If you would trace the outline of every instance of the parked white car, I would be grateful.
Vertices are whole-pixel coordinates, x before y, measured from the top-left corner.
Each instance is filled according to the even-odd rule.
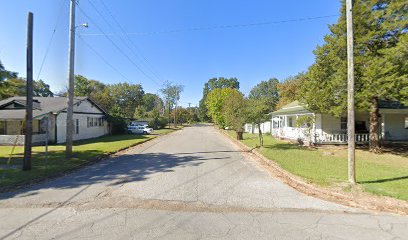
[[[147,125],[141,126],[143,125],[129,125],[127,128],[128,133],[137,134],[149,134],[153,132],[153,129],[148,127]]]

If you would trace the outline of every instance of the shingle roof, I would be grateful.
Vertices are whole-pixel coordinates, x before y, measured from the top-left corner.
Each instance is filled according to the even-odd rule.
[[[39,118],[45,114],[52,113],[56,113],[65,110],[67,107],[67,97],[34,97],[33,100],[38,102],[38,104],[34,104],[33,114],[33,118]],[[20,104],[25,105],[26,97],[10,97],[12,98],[5,99],[0,101],[0,119],[23,119],[25,116],[25,109],[1,109],[1,107],[12,102],[16,102]],[[84,100],[89,99],[86,97],[74,97],[74,104]]]
[[[276,111],[271,113],[271,115],[277,115],[294,114],[298,114],[313,113],[305,108],[306,105],[301,103],[298,101],[294,101],[282,107],[282,108]],[[380,100],[379,103],[379,109],[408,109],[408,106],[406,106],[401,103],[396,101],[392,101]]]
[[[271,115],[278,115],[296,113],[301,114],[308,113],[312,113],[303,106],[306,106],[298,101],[294,101],[290,103],[286,105],[285,105],[280,109],[276,111],[271,113]]]

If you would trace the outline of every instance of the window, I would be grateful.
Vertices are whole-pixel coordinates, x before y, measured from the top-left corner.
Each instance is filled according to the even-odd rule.
[[[341,130],[347,130],[347,117],[342,117],[340,118]]]
[[[366,127],[366,122],[364,121],[356,121],[355,124],[355,131],[358,133],[367,133],[368,131]]]
[[[408,116],[406,116],[405,119],[405,129],[408,129]],[[1,132],[1,128],[0,130]]]
[[[96,127],[98,126],[97,118],[95,118],[97,117],[93,118],[94,124],[93,126]]]
[[[294,121],[293,117],[288,117],[288,127],[293,127],[294,125]]]
[[[78,134],[79,134],[79,119],[76,119],[75,126],[75,133]]]
[[[0,121],[0,135],[6,135],[6,124],[7,126],[6,122],[7,121]]]
[[[102,121],[103,119],[102,118],[98,118],[99,127],[100,126],[102,126]]]

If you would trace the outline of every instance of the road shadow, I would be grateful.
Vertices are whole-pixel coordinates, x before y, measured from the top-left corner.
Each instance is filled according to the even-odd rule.
[[[148,179],[150,175],[161,172],[172,172],[175,168],[197,166],[206,161],[227,158],[223,157],[206,158],[198,155],[177,154],[157,153],[143,153],[141,154],[127,154],[111,158],[89,166],[62,177],[16,191],[8,192],[0,194],[0,199],[6,199],[15,197],[19,197],[31,195],[35,195],[39,190],[55,188],[56,189],[63,189],[78,188],[82,186],[86,186],[101,183],[113,186],[127,182],[142,181]]]

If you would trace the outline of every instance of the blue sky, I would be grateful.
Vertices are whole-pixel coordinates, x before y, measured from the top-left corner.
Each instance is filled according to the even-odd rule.
[[[79,0],[79,9],[77,9],[77,24],[88,22],[90,28],[76,28],[82,39],[77,38],[76,61],[75,73],[106,83],[114,83],[126,81],[141,83],[146,92],[158,93],[162,83],[166,80],[184,85],[185,89],[182,95],[181,104],[185,106],[189,103],[196,105],[201,98],[203,85],[211,77],[237,77],[241,84],[241,89],[245,94],[260,81],[275,77],[281,80],[289,76],[305,70],[314,62],[313,48],[323,43],[323,36],[328,33],[328,24],[336,23],[337,17],[248,27],[227,28],[193,31],[168,32],[168,30],[187,29],[199,27],[208,27],[287,20],[339,14],[340,0],[314,0],[310,1],[298,0],[279,1],[275,0],[170,0]],[[0,34],[0,59],[7,69],[19,72],[20,76],[25,77],[25,52],[27,11],[34,12],[34,77],[36,78],[54,28],[57,24],[56,32],[43,67],[40,78],[50,85],[54,92],[66,87],[67,70],[68,28],[69,0],[2,0],[2,8]],[[120,37],[116,33],[122,33],[103,4],[108,7],[110,12],[129,35]],[[85,41],[125,77],[123,77],[108,65],[81,40]],[[100,32],[99,28],[108,34],[117,47]],[[120,52],[124,51],[131,61]],[[148,77],[143,74],[138,68],[142,69]],[[93,20],[88,19],[83,12]]]

